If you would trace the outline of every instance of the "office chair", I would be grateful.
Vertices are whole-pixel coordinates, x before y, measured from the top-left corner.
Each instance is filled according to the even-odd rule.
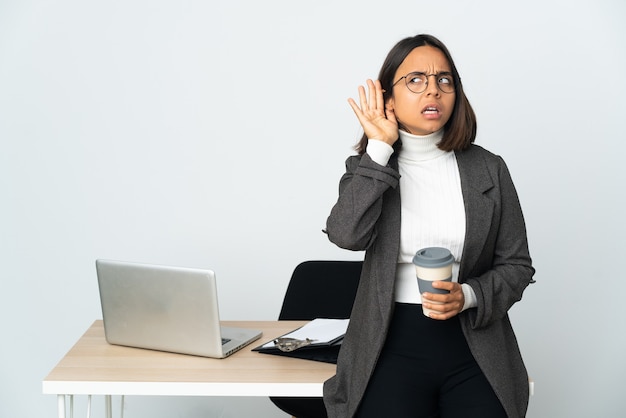
[[[294,270],[287,289],[279,316],[279,320],[311,320],[317,318],[323,318],[344,319],[349,318],[359,282],[362,266],[362,261],[305,261],[298,265]],[[321,397],[270,397],[271,401],[280,409],[296,418],[327,418],[326,411]]]

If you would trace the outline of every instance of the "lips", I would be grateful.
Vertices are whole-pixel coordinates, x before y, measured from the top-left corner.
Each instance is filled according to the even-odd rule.
[[[436,115],[440,113],[440,109],[436,106],[434,105],[428,105],[422,110],[422,114],[427,115]]]

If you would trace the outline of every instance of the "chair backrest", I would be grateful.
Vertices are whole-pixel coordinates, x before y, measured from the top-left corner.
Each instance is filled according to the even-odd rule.
[[[279,320],[308,320],[316,318],[327,318],[344,319],[349,318],[358,287],[363,261],[305,261],[298,265],[294,270],[287,289],[279,316]]]

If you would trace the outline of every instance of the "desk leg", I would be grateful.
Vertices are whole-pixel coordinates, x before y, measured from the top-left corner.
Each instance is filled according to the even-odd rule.
[[[69,396],[69,406],[70,418],[73,418],[73,395],[63,395],[59,394],[58,396],[57,394],[58,412],[58,418],[66,418],[66,396]]]
[[[105,395],[105,417],[108,418],[112,418],[112,402],[111,395]]]
[[[58,418],[65,418],[65,395],[63,395],[59,394],[58,396],[57,394],[58,414]]]

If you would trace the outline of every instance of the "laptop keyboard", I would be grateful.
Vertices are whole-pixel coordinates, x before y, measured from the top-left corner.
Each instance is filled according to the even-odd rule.
[[[231,341],[231,339],[222,338],[222,345],[223,345]]]

